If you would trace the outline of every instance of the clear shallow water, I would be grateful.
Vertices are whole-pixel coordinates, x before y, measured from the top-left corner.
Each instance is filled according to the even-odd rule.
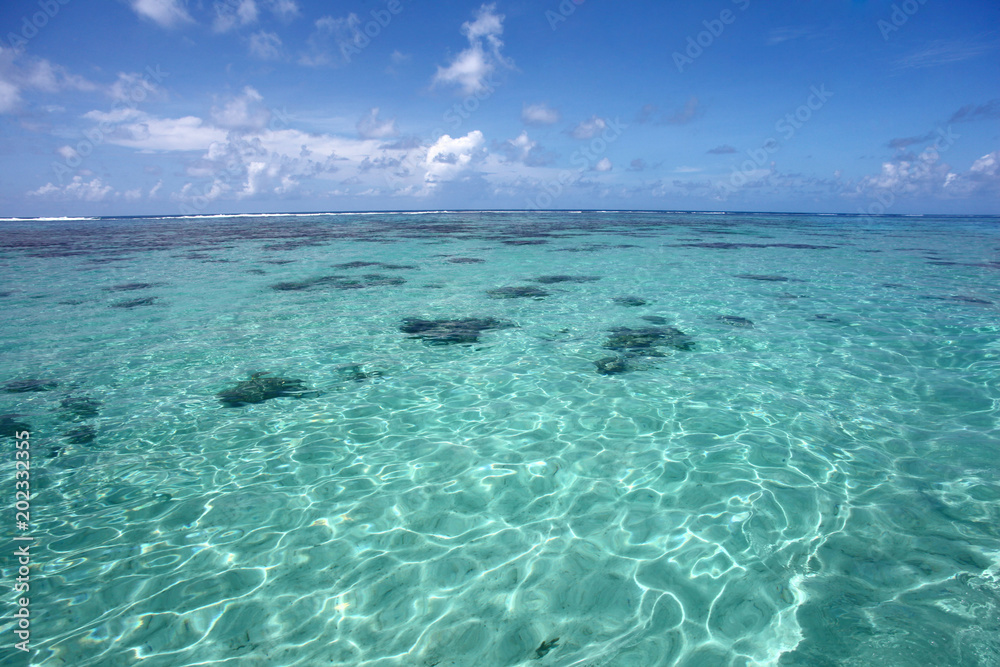
[[[32,665],[40,666],[306,665],[429,666],[579,665],[988,666],[1000,664],[1000,222],[994,219],[699,215],[660,213],[444,214],[3,222],[0,384],[36,379],[59,383],[48,391],[0,394],[0,412],[32,427],[33,485]],[[691,337],[693,349],[657,348],[664,356],[628,356],[626,374],[600,375],[594,362],[617,354],[604,347],[615,328],[674,327]],[[475,345],[430,345],[399,331],[404,318],[497,318],[518,326],[483,332]],[[226,408],[216,397],[255,371],[303,381],[309,394]],[[530,285],[550,292],[538,299],[490,299],[490,288]],[[0,485],[14,493],[13,438],[4,437]],[[23,664],[5,619],[0,663]],[[600,279],[539,285],[530,279],[559,274]],[[273,284],[335,278],[303,290],[274,290]],[[647,305],[622,306],[619,297],[641,298]],[[354,261],[393,265],[333,268]],[[373,286],[343,290],[354,279]]]

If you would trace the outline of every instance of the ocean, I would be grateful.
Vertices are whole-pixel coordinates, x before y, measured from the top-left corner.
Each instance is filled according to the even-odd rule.
[[[995,667],[1000,664],[1000,226],[998,217],[576,212],[456,212],[21,220],[0,221],[0,306],[0,489],[6,500],[0,664],[42,667],[306,666],[407,667],[606,666]],[[31,565],[15,589],[26,545]]]

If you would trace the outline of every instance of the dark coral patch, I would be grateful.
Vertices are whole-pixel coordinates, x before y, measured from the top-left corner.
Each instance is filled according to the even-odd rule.
[[[16,415],[2,415],[0,418],[0,436],[15,437],[20,433],[26,432],[30,433],[32,429],[29,424],[17,420]]]
[[[686,334],[678,329],[671,327],[647,327],[638,329],[622,328],[612,329],[612,333],[603,346],[604,348],[643,356],[664,356],[657,348],[663,346],[671,347],[680,350],[694,350],[694,341]]]
[[[93,426],[87,425],[83,425],[61,434],[68,443],[78,445],[91,443],[96,439],[97,431]]]
[[[11,381],[4,385],[4,391],[8,393],[21,393],[44,392],[53,390],[57,388],[59,383],[53,380],[29,379],[23,380]]]
[[[86,397],[72,397],[61,400],[60,405],[70,419],[88,419],[97,417],[99,413],[99,409],[103,404],[99,401]]]
[[[115,302],[110,307],[128,309],[144,306],[154,305],[157,301],[159,297],[147,297],[145,298],[141,298]]]
[[[303,398],[306,394],[307,389],[301,380],[274,377],[269,373],[254,373],[246,380],[229,389],[219,392],[217,396],[225,407],[238,407],[248,404],[257,404],[274,398],[287,397]]]
[[[560,275],[546,275],[532,279],[532,282],[536,282],[541,284],[574,283],[583,283],[596,281],[602,279],[598,276],[582,276]]]
[[[597,369],[598,374],[605,375],[613,375],[625,373],[630,370],[628,366],[626,358],[622,356],[612,356],[603,358],[594,362]]]
[[[639,307],[648,305],[648,301],[639,297],[629,296],[624,297],[617,297],[613,298],[614,303],[627,307]]]
[[[492,318],[475,318],[428,320],[416,318],[405,318],[400,329],[403,333],[411,334],[413,338],[419,338],[432,345],[460,344],[469,344],[478,342],[480,333],[488,330],[512,328],[513,324]]]
[[[739,274],[734,277],[743,279],[768,282],[806,282],[802,280],[779,275],[753,274]]]
[[[481,259],[477,258],[463,257],[452,257],[447,260],[448,262],[458,264],[472,264],[485,263],[486,260]]]
[[[277,291],[305,291],[317,288],[329,288],[345,290],[356,289],[363,289],[380,286],[396,286],[406,284],[403,278],[386,276],[379,274],[366,274],[359,278],[352,278],[344,276],[326,276],[298,281],[291,281],[272,284],[271,288]]]
[[[536,298],[541,298],[549,296],[549,292],[536,287],[524,286],[508,286],[494,289],[487,290],[487,294],[490,298],[497,299]]]
[[[126,283],[103,288],[104,291],[114,292],[133,291],[153,288],[159,284],[157,283],[152,283],[137,282],[133,283]]]
[[[730,315],[725,315],[718,318],[723,323],[733,327],[750,328],[754,328],[754,323],[750,320],[742,317]]]

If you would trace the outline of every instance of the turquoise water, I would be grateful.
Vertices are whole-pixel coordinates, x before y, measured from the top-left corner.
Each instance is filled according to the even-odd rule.
[[[0,330],[0,412],[5,430],[30,426],[32,466],[31,664],[41,667],[230,665],[471,666],[996,666],[1000,657],[1000,219],[587,213],[456,213],[2,222],[3,326]],[[0,663],[29,664],[14,645],[11,593],[0,626]],[[14,498],[14,438],[3,436],[0,490]],[[546,295],[491,299],[489,289],[530,286]],[[7,504],[4,554],[15,549],[12,502]],[[467,319],[492,327],[424,325],[414,321]],[[12,587],[17,567],[6,557],[3,584]]]

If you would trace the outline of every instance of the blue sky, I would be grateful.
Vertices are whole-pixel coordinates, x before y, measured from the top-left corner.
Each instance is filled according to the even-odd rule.
[[[333,3],[304,0],[108,0],[7,0],[0,9],[0,217],[363,210],[554,208],[1000,214],[1000,5],[994,0],[796,0],[716,0],[698,3],[669,0],[499,0],[489,3],[448,0],[357,0]]]

